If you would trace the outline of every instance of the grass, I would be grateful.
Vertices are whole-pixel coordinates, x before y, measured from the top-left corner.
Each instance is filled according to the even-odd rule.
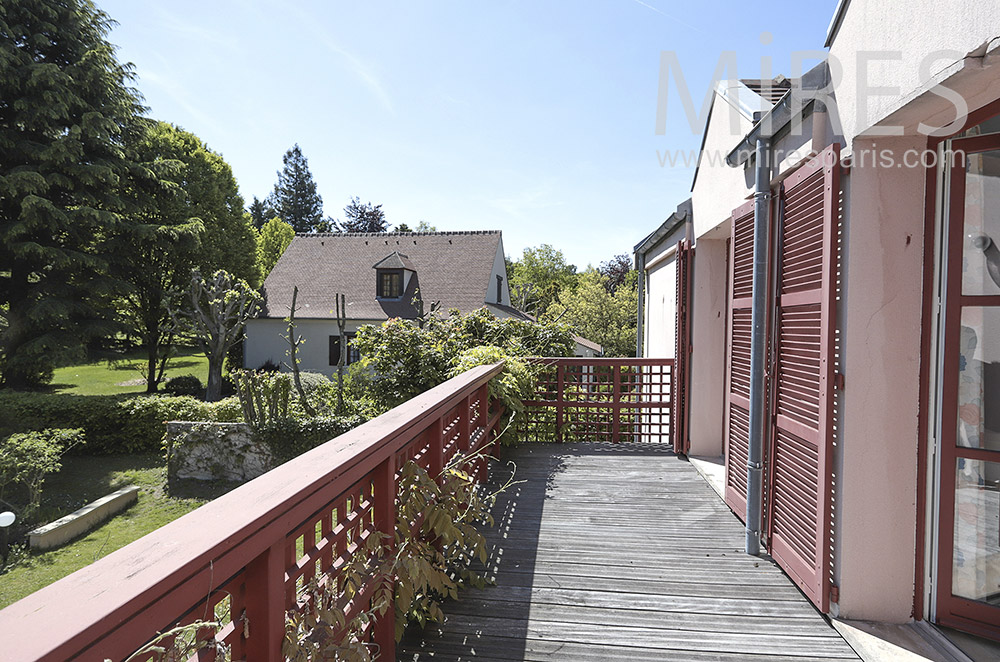
[[[95,361],[56,369],[50,387],[53,392],[86,395],[136,394],[145,392],[145,384],[137,368],[145,362],[140,352],[134,351],[126,354],[113,363],[106,360]],[[164,378],[190,374],[197,376],[203,383],[207,381],[208,369],[207,359],[198,349],[186,347],[178,347],[176,356],[170,360]]]
[[[64,458],[62,469],[47,480],[43,493],[41,521],[51,521],[125,485],[137,485],[140,489],[137,503],[104,524],[63,547],[39,553],[12,550],[11,562],[6,573],[0,575],[0,609],[122,547],[193,510],[232,488],[232,484],[183,481],[167,486],[165,461],[160,454],[148,454],[95,457],[82,456]]]

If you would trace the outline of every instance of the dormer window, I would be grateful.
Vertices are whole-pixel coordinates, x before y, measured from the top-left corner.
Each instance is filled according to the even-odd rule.
[[[401,298],[403,290],[403,270],[396,270],[378,269],[378,277],[377,298]]]
[[[376,299],[401,299],[409,284],[411,277],[415,272],[415,268],[406,255],[395,251],[372,266],[376,271]]]

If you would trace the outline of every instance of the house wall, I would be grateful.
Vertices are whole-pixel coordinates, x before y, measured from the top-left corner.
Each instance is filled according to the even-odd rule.
[[[248,369],[256,369],[269,360],[283,367],[289,360],[287,354],[289,344],[285,337],[287,333],[287,323],[282,319],[256,319],[248,321],[244,349],[244,367]],[[330,376],[335,370],[335,366],[329,365],[329,335],[339,335],[339,330],[336,320],[296,318],[296,332],[307,341],[296,349],[301,371],[319,372]],[[381,321],[348,320],[345,328],[348,333],[356,332],[359,327],[366,324],[377,324]]]
[[[694,213],[694,235],[696,239],[730,218],[732,211],[752,195],[752,183],[741,168],[732,168],[726,165],[725,158],[729,153],[752,128],[752,121],[741,113],[740,109],[725,96],[716,92],[713,101],[711,117],[706,127],[702,155],[692,193],[692,201]],[[747,89],[746,94],[754,94]]]
[[[848,272],[843,323],[845,348],[842,432],[839,449],[836,580],[840,588],[839,616],[846,618],[904,622],[911,618],[917,545],[917,529],[916,494],[923,488],[917,474],[919,443],[922,287],[925,264],[924,225],[926,170],[918,164],[899,164],[906,153],[923,153],[928,139],[918,129],[919,122],[941,127],[955,118],[955,108],[939,95],[927,92],[932,83],[923,80],[919,67],[934,51],[952,50],[932,63],[933,79],[965,96],[971,110],[1000,97],[1000,69],[983,67],[981,58],[961,58],[1000,33],[997,1],[969,0],[941,3],[918,0],[903,11],[891,0],[853,0],[831,47],[830,59],[844,74],[836,90],[836,114],[846,143],[844,153],[853,157],[849,180],[850,200],[846,206],[848,230],[844,258]],[[889,60],[864,64],[865,53],[884,53]],[[876,95],[858,88],[867,86],[890,88]],[[902,136],[882,137],[889,132],[903,132]]]
[[[917,168],[854,167],[850,175],[851,198],[846,258],[849,271],[846,288],[844,418],[843,422],[839,503],[839,615],[844,618],[904,622],[911,618],[915,551],[918,429],[923,258],[923,234],[925,171]],[[918,136],[877,140],[856,139],[855,148],[922,149],[927,139]]]
[[[509,283],[506,271],[505,255],[501,238],[498,244],[494,262],[484,301],[487,302],[495,302],[505,305],[510,305]],[[499,274],[503,279],[503,284],[501,290],[501,299],[498,301],[496,297],[496,278]]]
[[[840,82],[836,86],[836,104],[849,154],[855,137],[871,130],[876,123],[900,110],[928,89],[927,79],[932,72],[938,80],[950,76],[949,66],[997,36],[1000,11],[996,0],[909,0],[903,8],[897,0],[852,0],[830,47],[829,59],[841,71]],[[955,118],[954,106],[932,94],[935,105],[947,109],[949,117],[942,118],[945,123]],[[920,68],[923,61],[928,70],[922,76]]]
[[[724,447],[726,330],[727,326],[727,238],[729,234],[729,223],[725,222],[698,239],[694,256],[692,323],[691,341],[689,424],[690,454],[697,456],[722,456]]]

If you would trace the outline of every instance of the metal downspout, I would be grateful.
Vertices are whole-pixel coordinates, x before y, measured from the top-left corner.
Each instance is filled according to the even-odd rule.
[[[638,299],[637,308],[638,312],[637,327],[636,350],[636,357],[643,357],[644,305],[645,275],[645,252],[640,252],[636,254],[637,261]]]
[[[755,148],[754,226],[753,246],[752,309],[752,329],[750,354],[749,433],[747,479],[745,552],[751,555],[759,555],[762,514],[762,469],[763,447],[765,437],[764,380],[766,365],[766,323],[768,299],[767,292],[767,255],[770,238],[770,138],[758,137]]]

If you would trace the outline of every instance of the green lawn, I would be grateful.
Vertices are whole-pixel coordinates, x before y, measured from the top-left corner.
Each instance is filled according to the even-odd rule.
[[[137,368],[144,360],[139,352],[131,352],[113,364],[103,360],[56,369],[51,386],[53,392],[87,395],[107,395],[137,393],[145,393],[145,385]],[[192,374],[201,379],[203,383],[207,381],[208,370],[206,357],[198,349],[182,347],[177,349],[177,355],[170,360],[165,374],[165,378],[181,375]]]
[[[0,608],[5,606],[81,568],[145,535],[231,489],[233,485],[195,481],[181,481],[167,489],[165,462],[160,454],[143,454],[99,457],[65,457],[61,471],[47,479],[43,495],[43,521],[50,521],[125,485],[136,485],[141,488],[137,503],[94,530],[64,547],[41,553],[20,552],[12,556],[13,566],[4,574],[0,574]]]

